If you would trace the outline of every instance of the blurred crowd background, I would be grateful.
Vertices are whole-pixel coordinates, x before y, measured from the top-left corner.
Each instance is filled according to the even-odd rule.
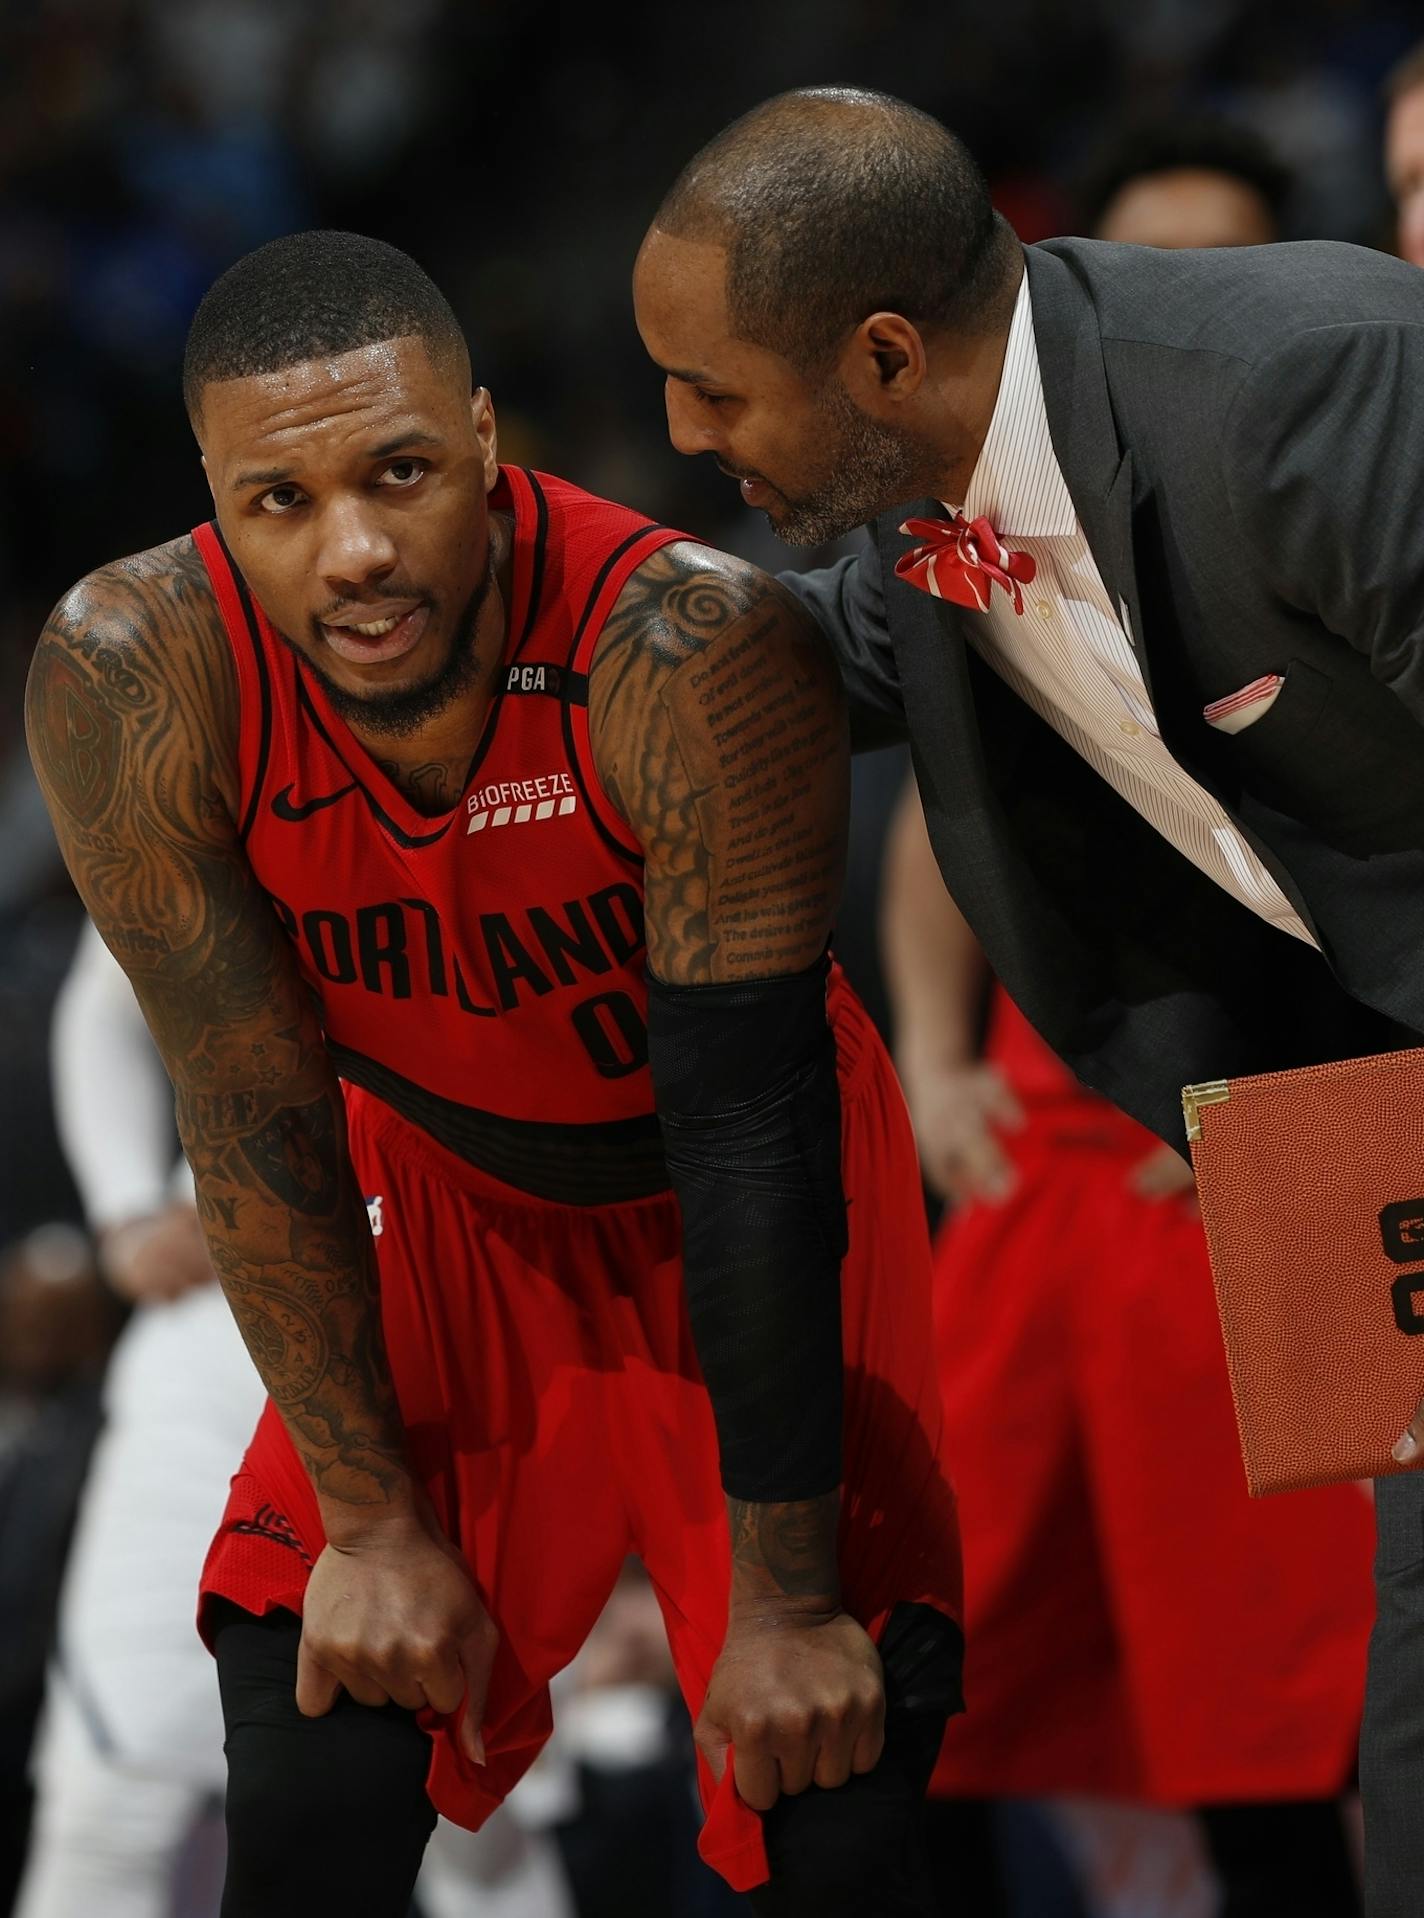
[[[787,561],[709,463],[679,460],[666,443],[659,385],[632,326],[627,279],[636,244],[663,189],[695,146],[746,105],[793,84],[847,82],[891,89],[941,117],[967,139],[1024,239],[1087,230],[1087,184],[1105,139],[1187,110],[1211,109],[1255,129],[1290,173],[1285,234],[1392,246],[1393,218],[1381,157],[1384,77],[1424,30],[1418,0],[1112,0],[907,3],[903,0],[732,0],[673,8],[632,0],[606,7],[491,0],[2,0],[0,16],[0,1113],[0,1915],[5,1912],[27,1814],[24,1769],[68,1525],[98,1420],[105,1356],[125,1311],[96,1270],[79,1201],[54,1136],[48,1022],[81,922],[28,771],[20,729],[22,683],[34,637],[57,594],[92,565],[172,536],[207,515],[207,496],[180,402],[177,371],[188,318],[205,287],[238,254],[303,225],[345,225],[386,238],[417,256],[452,299],[470,334],[477,377],[494,392],[505,457],[539,465],[765,563]],[[691,1890],[667,1910],[696,1909]]]

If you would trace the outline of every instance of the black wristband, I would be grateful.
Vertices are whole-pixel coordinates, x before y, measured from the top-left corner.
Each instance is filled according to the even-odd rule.
[[[848,1241],[841,1173],[841,1112],[834,1041],[826,1016],[827,960],[804,972],[757,982],[680,988],[649,978],[649,1053],[669,1173],[681,1205],[687,1297],[694,1342],[712,1403],[725,1491],[739,1500],[778,1502],[818,1498],[840,1484],[843,1388],[839,1271]]]

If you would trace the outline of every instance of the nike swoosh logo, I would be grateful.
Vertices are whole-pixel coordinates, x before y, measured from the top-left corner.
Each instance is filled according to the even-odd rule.
[[[293,804],[290,796],[294,790],[294,785],[290,784],[274,795],[271,801],[271,811],[281,820],[293,823],[300,823],[315,813],[335,803],[357,789],[354,781],[337,791],[314,798],[300,804]]]

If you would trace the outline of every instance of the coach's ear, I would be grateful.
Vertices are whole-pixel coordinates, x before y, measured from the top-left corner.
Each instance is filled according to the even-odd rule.
[[[480,387],[475,389],[471,401],[472,417],[476,434],[482,449],[486,493],[492,492],[498,480],[497,427],[492,399],[487,389]]]

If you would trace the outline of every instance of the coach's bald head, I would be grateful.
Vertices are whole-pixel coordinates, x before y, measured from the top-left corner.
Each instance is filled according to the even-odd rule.
[[[653,228],[680,238],[712,242],[728,252],[728,309],[739,338],[775,349],[804,370],[822,362],[848,330],[878,306],[893,309],[926,326],[950,328],[981,323],[1000,306],[1015,246],[993,210],[984,179],[964,144],[932,117],[891,96],[858,89],[821,88],[785,93],[751,110],[717,136],[688,163],[659,208]]]
[[[1016,237],[994,211],[983,176],[961,141],[931,117],[891,96],[857,89],[817,88],[783,94],[758,106],[721,132],[688,163],[660,205],[639,255],[634,296],[645,344],[669,374],[668,402],[673,441],[684,451],[712,451],[787,538],[812,541],[834,536],[891,504],[967,477],[987,422],[1022,263]]]

